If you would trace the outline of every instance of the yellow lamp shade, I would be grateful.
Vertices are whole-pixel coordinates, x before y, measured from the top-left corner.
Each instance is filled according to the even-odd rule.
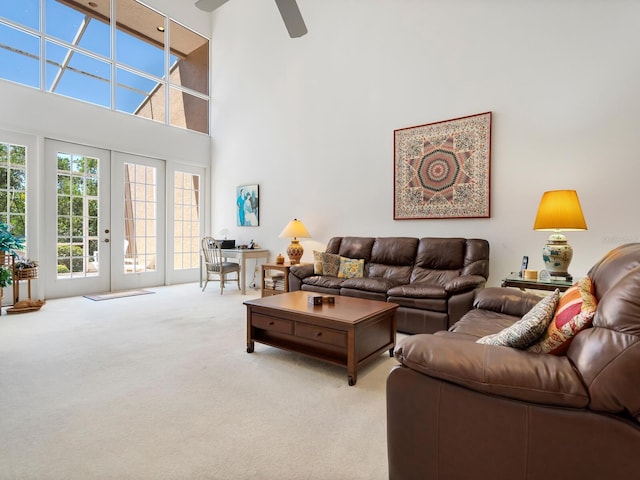
[[[533,229],[536,230],[561,230],[566,231],[587,230],[587,227],[576,190],[557,190],[544,192],[537,213]]]

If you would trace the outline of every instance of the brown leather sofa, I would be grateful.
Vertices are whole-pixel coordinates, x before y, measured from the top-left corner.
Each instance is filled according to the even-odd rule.
[[[485,286],[489,273],[489,244],[486,240],[458,238],[364,237],[332,237],[327,245],[326,252],[353,259],[364,259],[364,276],[360,278],[342,278],[326,275],[314,275],[313,264],[291,266],[289,278],[290,291],[303,290],[329,295],[343,295],[392,302],[399,305],[397,312],[397,330],[406,333],[429,333],[448,328],[461,318],[472,306],[475,291]]]
[[[400,364],[392,369],[387,379],[387,415],[389,478],[393,480],[424,479],[592,480],[640,478],[640,243],[622,245],[610,252],[589,271],[598,303],[592,326],[577,333],[564,356],[534,353],[512,348],[475,343],[479,337],[498,331],[523,316],[540,298],[514,289],[486,288],[479,293],[472,309],[448,332],[407,337],[395,349]]]

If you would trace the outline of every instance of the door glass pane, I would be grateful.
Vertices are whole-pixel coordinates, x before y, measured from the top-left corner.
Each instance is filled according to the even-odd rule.
[[[20,237],[24,237],[26,233],[26,147],[7,143],[0,143],[0,221],[9,225],[11,233]]]
[[[200,191],[199,187],[200,181],[199,175],[176,171],[174,177],[174,269],[178,270],[195,268],[199,267],[199,246],[200,228],[199,205]]]
[[[124,163],[124,230],[125,234],[124,245],[124,261],[123,270],[125,274],[156,271],[157,221],[157,171],[155,167],[130,163]]]
[[[99,272],[98,243],[98,230],[99,161],[95,158],[58,151],[57,220],[57,279],[96,276]]]

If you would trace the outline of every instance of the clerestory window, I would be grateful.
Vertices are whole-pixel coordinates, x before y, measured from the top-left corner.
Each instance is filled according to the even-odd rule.
[[[0,5],[0,78],[163,123],[209,134],[209,40],[137,0],[1,0]]]

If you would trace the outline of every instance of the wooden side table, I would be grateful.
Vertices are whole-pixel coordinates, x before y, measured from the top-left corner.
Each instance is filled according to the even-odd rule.
[[[283,264],[267,263],[263,263],[261,266],[261,297],[266,297],[272,295],[289,292],[289,272],[291,264],[288,262]],[[283,273],[283,280],[268,282],[267,271],[278,271]]]

